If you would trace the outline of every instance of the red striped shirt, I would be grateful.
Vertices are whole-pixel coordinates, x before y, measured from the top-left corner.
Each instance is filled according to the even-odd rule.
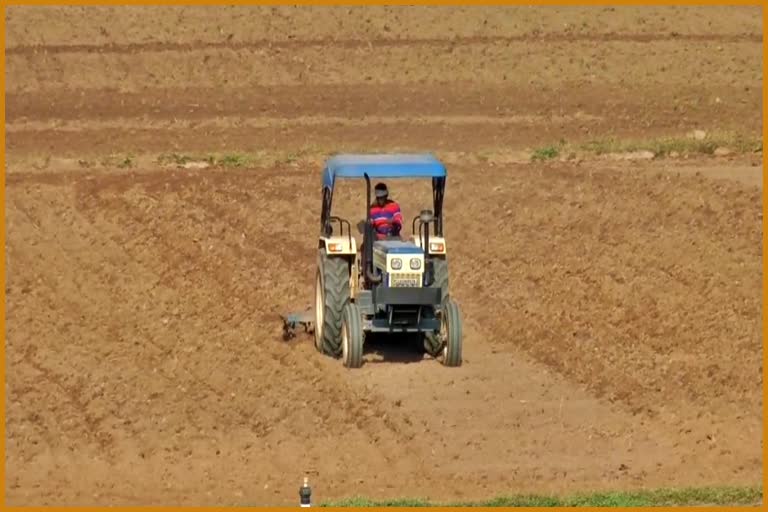
[[[399,205],[394,201],[388,200],[382,207],[375,203],[371,207],[370,213],[372,223],[376,232],[378,239],[382,239],[391,234],[394,225],[402,226],[402,215]]]

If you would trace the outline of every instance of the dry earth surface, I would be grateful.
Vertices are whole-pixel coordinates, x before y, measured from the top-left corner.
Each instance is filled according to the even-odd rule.
[[[762,350],[761,323],[762,154],[639,161],[591,160],[524,164],[486,155],[570,141],[607,137],[645,138],[684,135],[692,130],[731,131],[757,138],[761,132],[761,14],[759,8],[477,8],[13,7],[7,9],[6,340],[6,496],[9,505],[295,505],[300,479],[309,472],[319,500],[359,494],[379,498],[415,496],[444,500],[486,498],[499,493],[538,493],[698,485],[759,484],[762,480]],[[347,150],[425,150],[454,155],[449,171],[446,223],[453,288],[466,320],[465,365],[449,370],[407,346],[372,344],[361,371],[345,371],[339,362],[319,355],[306,337],[283,343],[278,314],[310,306],[319,205],[319,161],[294,156]],[[272,166],[193,169],[161,164],[146,155],[237,152],[289,155]],[[426,183],[391,184],[410,219],[430,197]],[[340,213],[357,220],[363,205],[360,184],[344,184],[339,193]]]

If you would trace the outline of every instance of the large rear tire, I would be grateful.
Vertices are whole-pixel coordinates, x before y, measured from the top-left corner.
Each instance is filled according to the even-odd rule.
[[[321,250],[319,256],[315,287],[315,346],[318,351],[330,356],[339,357],[342,349],[341,344],[342,314],[344,306],[350,301],[349,276],[349,265],[347,259],[340,257],[329,257]]]
[[[348,302],[344,307],[342,317],[342,360],[345,367],[350,368],[360,368],[363,364],[363,356],[364,334],[362,328],[361,317],[359,308],[355,303]]]
[[[433,256],[432,260],[433,266],[433,275],[434,279],[430,287],[441,287],[441,304],[445,303],[449,297],[449,278],[448,263],[445,256]]]
[[[441,330],[438,337],[442,343],[437,358],[444,366],[451,367],[458,367],[462,365],[463,333],[463,329],[462,320],[459,307],[453,300],[449,299],[443,306],[441,313]]]

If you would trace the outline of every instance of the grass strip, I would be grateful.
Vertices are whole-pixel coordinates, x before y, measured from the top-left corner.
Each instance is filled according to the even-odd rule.
[[[594,139],[578,143],[568,143],[562,140],[558,142],[536,148],[531,152],[531,161],[545,161],[554,159],[564,155],[575,154],[602,156],[600,155],[631,153],[644,151],[652,153],[654,158],[690,155],[712,155],[720,151],[726,154],[741,154],[758,152],[762,151],[762,138],[736,133],[706,133],[702,132],[700,136],[692,135],[681,137],[665,137],[645,139],[623,139],[610,137]]]
[[[563,496],[526,494],[502,496],[485,501],[471,502],[434,503],[420,499],[401,499],[377,501],[362,497],[357,497],[319,504],[323,507],[433,507],[437,506],[448,507],[637,507],[660,506],[759,506],[762,502],[762,487],[703,487],[701,488],[657,489],[649,490],[601,492]]]

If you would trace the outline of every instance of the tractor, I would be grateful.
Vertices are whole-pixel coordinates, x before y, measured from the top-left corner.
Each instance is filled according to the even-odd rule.
[[[315,284],[314,323],[314,343],[317,351],[341,359],[346,368],[360,368],[363,363],[363,345],[369,333],[414,333],[422,339],[425,351],[447,367],[459,367],[462,362],[462,321],[459,306],[450,295],[446,240],[443,236],[443,202],[447,172],[445,166],[431,154],[341,154],[327,160],[322,172],[322,200]],[[412,239],[393,238],[378,240],[370,218],[371,178],[381,179],[416,178],[432,179],[432,209],[422,210],[412,219]],[[350,221],[331,214],[334,188],[337,179],[362,179],[366,182],[365,221],[358,224],[363,239],[360,248],[353,234]]]

